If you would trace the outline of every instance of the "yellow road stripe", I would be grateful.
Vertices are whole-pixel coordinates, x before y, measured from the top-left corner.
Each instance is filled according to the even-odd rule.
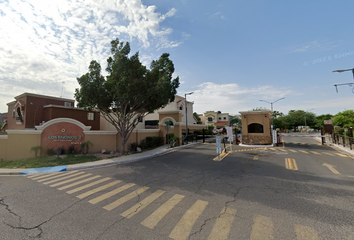
[[[58,188],[58,190],[63,190],[77,185],[93,180],[102,176],[98,175],[95,175],[97,176],[94,176],[90,178],[79,181],[68,185],[66,185],[62,187]]]
[[[298,152],[295,150],[289,149],[289,151],[296,153]]]
[[[347,155],[339,153],[336,153],[334,154],[342,157],[347,157]]]
[[[125,196],[103,207],[105,209],[109,211],[114,209],[122,204],[123,204],[128,201],[137,196],[145,191],[149,189],[149,187],[144,186]]]
[[[62,174],[64,172],[54,172],[52,173],[42,174],[38,174],[31,176],[27,177],[30,178],[32,178],[32,180],[36,180],[44,178],[51,176],[58,175],[58,174]]]
[[[285,165],[287,169],[292,170],[298,170],[297,165],[295,159],[289,158],[285,158]]]
[[[319,240],[319,238],[316,230],[310,227],[299,225],[296,224],[295,226],[295,230],[297,238],[297,240]]]
[[[88,174],[82,175],[75,178],[74,178],[67,180],[57,183],[50,185],[50,187],[54,187],[58,186],[71,182],[75,181],[79,179],[87,177],[93,175],[90,173]]]
[[[323,153],[330,156],[336,156],[334,154],[325,152]]]
[[[257,155],[255,156],[254,156],[253,160],[258,160],[259,158],[259,156]]]
[[[71,194],[82,190],[98,184],[109,180],[112,178],[106,177],[108,178],[101,179],[97,181],[90,183],[80,187],[67,191],[68,194]]]
[[[309,152],[317,155],[321,155],[322,154],[314,151],[309,151]]]
[[[215,224],[214,225],[211,233],[209,236],[208,240],[224,240],[228,239],[228,237],[231,227],[232,224],[236,215],[236,209],[230,208],[224,208],[221,213],[217,219]]]
[[[68,176],[63,177],[51,180],[47,182],[43,182],[43,184],[47,184],[45,185],[52,183],[60,181],[66,179],[79,175],[84,174],[84,172],[79,172],[72,174]]]
[[[91,204],[95,204],[108,198],[113,196],[117,194],[134,186],[136,185],[133,183],[129,183],[120,187],[109,192],[99,196],[89,201]]]
[[[165,193],[165,191],[159,190],[156,191],[141,201],[132,207],[121,214],[121,216],[128,218],[130,218],[137,214],[138,213],[146,207],[163,194]]]
[[[48,177],[50,178],[40,179],[41,180],[35,179],[38,180],[38,182],[43,182],[48,180],[53,179],[64,176],[72,174],[78,172],[78,170],[74,170],[76,171],[71,171],[63,173],[60,172],[60,174],[54,176]]]
[[[250,240],[272,240],[274,239],[273,234],[273,222],[271,218],[264,216],[260,215],[256,215],[254,219],[254,223],[253,224],[251,233]]]
[[[114,181],[110,183],[94,189],[87,192],[81,194],[77,196],[77,197],[81,199],[91,195],[100,191],[106,189],[115,185],[123,181],[119,180],[115,180],[117,181]]]
[[[175,195],[162,205],[155,211],[143,221],[142,220],[141,224],[151,229],[153,229],[162,219],[164,217],[168,214],[167,213],[171,211],[184,197],[183,195],[175,194]]]
[[[176,240],[186,240],[189,235],[192,228],[196,221],[204,210],[208,204],[208,202],[200,200],[197,200],[193,205],[191,208],[189,208],[179,221],[175,227],[170,234],[169,237]]]

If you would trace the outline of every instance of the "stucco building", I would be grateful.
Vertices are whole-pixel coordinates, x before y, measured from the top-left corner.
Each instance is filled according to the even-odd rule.
[[[8,113],[7,122],[3,127],[4,130],[14,130],[35,129],[35,127],[56,118],[71,118],[77,120],[87,126],[91,126],[92,130],[100,130],[100,120],[99,113],[95,111],[87,111],[74,107],[75,101],[76,100],[60,98],[29,93],[23,93],[23,94],[16,96],[14,101],[7,104],[8,108]]]
[[[208,111],[206,112],[205,112],[203,117],[201,119],[203,124],[210,125],[214,125],[214,127],[218,129],[221,128],[228,126],[229,126],[230,119],[230,115],[227,113],[223,113],[220,111]]]

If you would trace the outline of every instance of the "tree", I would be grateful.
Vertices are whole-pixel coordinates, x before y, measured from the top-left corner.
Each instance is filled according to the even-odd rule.
[[[77,78],[80,88],[75,90],[75,97],[79,107],[86,109],[97,109],[105,119],[115,127],[122,140],[121,145],[121,151],[125,152],[125,143],[129,138],[133,130],[141,119],[151,112],[166,105],[174,100],[179,84],[179,77],[172,79],[172,75],[175,69],[173,63],[169,58],[169,53],[163,53],[158,60],[153,60],[148,70],[140,61],[138,52],[129,57],[130,49],[130,42],[124,43],[116,39],[111,42],[111,55],[107,60],[107,66],[106,70],[109,74],[106,78],[101,75],[101,66],[97,61],[92,60],[89,66],[89,72]]]
[[[294,128],[296,130],[298,126],[307,126],[314,127],[315,125],[315,115],[314,113],[308,112],[301,110],[290,110],[288,114],[289,115],[284,116],[284,120],[286,124],[286,126],[290,128]],[[306,120],[306,125],[305,123]]]
[[[234,126],[238,128],[241,128],[241,124],[242,125],[240,116],[236,115],[231,115],[230,118],[229,124],[230,126]]]
[[[331,120],[333,116],[334,115],[328,114],[324,114],[322,115],[316,116],[315,124],[315,128],[320,129],[322,129],[324,126],[324,121],[327,120]]]
[[[352,127],[354,126],[354,111],[352,110],[345,110],[347,111],[340,112],[335,115],[333,119],[333,125],[343,127],[345,128]]]
[[[200,118],[196,112],[194,112],[193,115],[196,119],[197,120],[197,124],[202,124],[202,122]]]

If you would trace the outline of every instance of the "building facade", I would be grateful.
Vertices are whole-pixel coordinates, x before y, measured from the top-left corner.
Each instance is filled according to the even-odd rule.
[[[7,122],[3,127],[4,130],[17,130],[34,129],[48,121],[58,118],[72,118],[79,121],[87,126],[91,126],[91,130],[99,130],[100,126],[100,120],[99,113],[95,111],[87,111],[74,107],[75,101],[76,100],[53,97],[29,93],[24,93],[15,97],[15,101],[8,103],[8,113]]]
[[[220,111],[208,111],[204,113],[204,117],[200,119],[202,119],[202,123],[208,125],[212,125],[216,128],[218,129],[221,128],[228,126],[229,126],[230,120],[230,115],[227,113],[223,113]]]

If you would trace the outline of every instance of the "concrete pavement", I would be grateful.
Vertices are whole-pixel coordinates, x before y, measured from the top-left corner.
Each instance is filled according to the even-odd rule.
[[[181,149],[190,147],[194,145],[201,144],[201,142],[195,142],[184,145],[172,148],[171,149],[168,145],[164,145],[149,151],[145,151],[140,153],[123,156],[91,162],[82,163],[62,166],[52,167],[39,168],[25,169],[0,169],[0,175],[10,175],[27,174],[42,173],[62,171],[78,170],[81,169],[99,167],[103,166],[121,164],[138,161],[148,158],[165,154],[174,151]],[[338,151],[342,151],[342,152],[354,157],[354,150],[351,150],[340,145],[326,144],[327,145]],[[237,146],[244,147],[273,147],[270,145],[265,146],[263,145],[245,145],[241,144]],[[321,138],[317,137],[316,136],[315,140],[321,141]]]

